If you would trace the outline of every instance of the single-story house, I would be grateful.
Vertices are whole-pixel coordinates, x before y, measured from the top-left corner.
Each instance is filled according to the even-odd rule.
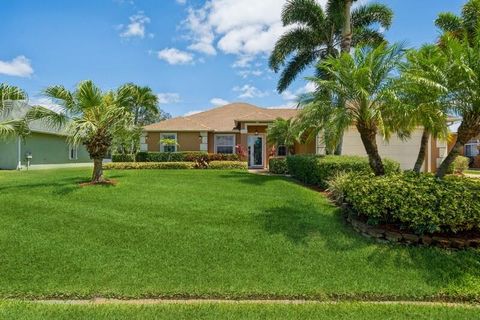
[[[153,152],[192,151],[205,151],[211,153],[234,153],[240,148],[246,151],[249,168],[268,168],[268,158],[273,155],[280,156],[285,155],[285,147],[277,146],[273,149],[266,139],[267,128],[277,118],[289,119],[297,115],[298,109],[261,108],[247,103],[233,103],[188,116],[172,118],[144,127],[144,133],[141,139],[141,150]],[[381,156],[398,161],[403,169],[409,169],[413,168],[420,146],[422,130],[420,127],[412,134],[410,139],[405,141],[393,136],[387,143],[379,134],[377,141]],[[447,154],[447,142],[430,138],[428,148],[423,167],[424,171],[435,171]],[[366,156],[358,131],[353,127],[344,134],[342,154]],[[295,142],[294,149],[294,154],[325,154],[325,148],[318,136],[314,141],[303,144]],[[176,144],[161,145],[163,139],[175,139]],[[271,154],[274,149],[276,154]]]
[[[17,137],[6,139],[0,139],[0,169],[21,169],[30,166],[32,169],[41,168],[69,166],[90,165],[91,161],[89,155],[84,146],[72,146],[68,144],[64,130],[50,127],[40,120],[36,120],[29,124],[31,132],[25,139]],[[17,103],[14,109],[9,115],[4,117],[4,119],[13,118],[19,118],[24,116],[30,106],[24,103]]]

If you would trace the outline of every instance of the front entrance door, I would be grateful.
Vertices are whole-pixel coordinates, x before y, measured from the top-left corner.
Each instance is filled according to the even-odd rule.
[[[248,166],[255,168],[264,168],[264,135],[248,135]]]

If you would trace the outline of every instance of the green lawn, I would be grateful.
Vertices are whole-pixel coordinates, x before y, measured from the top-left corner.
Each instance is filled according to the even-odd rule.
[[[51,305],[15,302],[0,303],[0,319],[63,319],[67,320],[84,319],[160,319],[174,319],[178,320],[203,319],[253,319],[280,319],[284,320],[295,319],[301,320],[308,319],[343,320],[373,320],[377,319],[402,320],[424,320],[477,319],[480,312],[480,307],[453,307],[431,306],[393,305],[382,305],[347,303],[312,305],[271,305],[259,304],[251,305],[239,304],[165,305],[97,305],[93,306],[65,305]]]
[[[478,169],[471,169],[469,170],[465,170],[465,173],[468,174],[480,175],[480,170]]]
[[[262,176],[232,171],[184,170],[109,171],[108,176],[119,181],[117,186],[77,186],[90,175],[89,169],[67,169],[55,171],[0,172],[0,297],[34,298],[45,297],[210,297],[229,298],[282,297],[376,299],[423,299],[429,297],[447,297],[455,299],[480,299],[480,251],[450,251],[379,244],[364,238],[345,226],[338,211],[320,194],[279,177]]]

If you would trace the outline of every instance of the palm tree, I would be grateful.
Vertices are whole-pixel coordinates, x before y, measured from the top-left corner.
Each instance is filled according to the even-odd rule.
[[[277,118],[269,127],[267,131],[267,140],[268,142],[277,146],[285,146],[287,156],[290,152],[290,150],[294,145],[297,140],[297,131],[294,124],[292,119],[288,119],[286,120],[282,118]]]
[[[301,104],[302,110],[299,121],[307,118],[310,123],[316,122],[317,127],[314,131],[327,130],[334,146],[347,129],[351,126],[355,126],[359,133],[369,159],[370,166],[376,175],[385,175],[385,170],[377,148],[376,137],[380,132],[387,140],[393,132],[399,131],[396,120],[395,108],[392,104],[394,93],[394,82],[397,76],[394,71],[398,68],[404,56],[404,50],[402,45],[397,44],[390,46],[384,43],[376,47],[362,46],[357,48],[352,55],[344,53],[338,58],[330,57],[319,64],[319,69],[329,76],[327,80],[318,77],[310,78],[320,88],[324,88],[329,96],[321,92],[312,93],[310,99],[304,100]],[[347,101],[344,108],[339,106],[343,101]]]
[[[11,112],[14,107],[14,101],[23,101],[27,100],[27,94],[20,88],[3,83],[0,83],[0,138],[7,138],[18,135],[23,136],[28,133],[28,126],[25,118],[13,118],[13,119],[9,117]]]
[[[475,42],[476,31],[480,21],[480,0],[469,0],[463,7],[460,17],[450,12],[440,13],[435,22],[436,26],[444,33],[444,37],[446,36],[455,37],[461,40],[464,40],[466,35],[469,43]]]
[[[151,88],[147,86],[141,86],[131,83],[127,83],[120,88],[123,90],[129,90],[130,94],[130,98],[128,100],[129,105],[128,106],[130,110],[134,115],[134,119],[133,124],[143,126],[149,124],[146,119],[151,118],[148,114],[159,115],[158,102],[159,104],[157,95],[153,92]]]
[[[437,79],[440,74],[438,66],[444,64],[445,61],[436,46],[429,45],[417,50],[411,50],[407,55],[407,62],[402,68],[402,74],[399,84],[398,96],[400,101],[399,105],[403,110],[399,112],[398,121],[403,119],[407,122],[402,126],[406,131],[412,131],[420,126],[423,128],[419,152],[414,166],[413,171],[419,173],[425,158],[428,141],[431,135],[433,138],[448,139],[449,131],[447,124],[447,108],[440,98],[447,92],[440,86],[429,86],[426,91],[425,82],[420,80],[427,78]]]
[[[151,88],[147,86],[140,86],[132,83],[128,83],[120,87],[120,89],[130,93],[127,102],[127,108],[131,111],[134,116],[132,125],[124,130],[123,132],[116,135],[114,143],[117,149],[124,153],[132,154],[138,151],[139,147],[139,142],[143,126],[156,121],[162,114],[158,107],[158,98],[156,94],[154,94]]]
[[[102,162],[109,150],[114,136],[133,123],[133,116],[129,109],[130,91],[123,86],[117,90],[104,92],[91,81],[87,80],[79,83],[73,92],[60,85],[52,86],[45,89],[44,94],[58,104],[63,109],[61,114],[41,107],[34,107],[35,118],[42,118],[51,125],[64,126],[69,135],[68,140],[73,145],[84,144],[94,163],[94,167],[91,182],[96,183],[106,182],[103,176]]]
[[[461,40],[451,36],[446,36],[443,40],[441,51],[443,59],[431,67],[437,71],[434,74],[427,72],[422,76],[418,76],[418,81],[424,84],[425,91],[431,88],[441,88],[445,94],[441,97],[442,101],[447,107],[449,111],[461,117],[462,121],[458,129],[456,142],[438,169],[436,174],[438,178],[443,178],[448,171],[449,166],[462,151],[466,143],[473,138],[480,134],[480,32],[476,36],[471,42],[465,40]]]
[[[343,0],[328,0],[325,11],[315,0],[288,0],[282,12],[282,22],[285,27],[293,27],[279,38],[269,59],[270,68],[276,72],[283,68],[277,87],[278,92],[283,92],[305,68],[329,56],[339,56],[338,46],[342,44],[342,30],[346,19],[344,19]],[[379,28],[389,29],[392,21],[393,13],[387,6],[380,4],[369,4],[358,7],[349,14],[347,21],[351,21],[353,33],[347,45],[368,44],[377,45],[385,40]]]

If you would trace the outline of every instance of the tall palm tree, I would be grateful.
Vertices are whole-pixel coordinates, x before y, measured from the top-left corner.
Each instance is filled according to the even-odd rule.
[[[284,7],[282,13],[282,20],[284,27],[292,27],[278,39],[269,59],[270,68],[276,72],[283,68],[277,87],[278,92],[283,92],[304,69],[329,56],[338,56],[339,52],[338,47],[346,48],[342,44],[342,31],[345,22],[344,15],[343,0],[329,0],[324,11],[321,5],[314,0],[289,0]],[[393,13],[387,6],[380,4],[368,4],[355,9],[349,15],[347,21],[351,21],[351,35],[347,45],[368,44],[377,45],[385,40],[379,28],[389,29],[392,21]]]
[[[27,101],[27,94],[20,88],[3,83],[0,83],[0,138],[7,138],[18,135],[22,136],[28,133],[28,126],[25,118],[11,118],[10,114],[14,106],[15,101]]]
[[[143,126],[154,122],[163,115],[158,108],[158,97],[149,86],[141,86],[131,83],[127,83],[119,89],[128,92],[127,107],[133,114],[133,122],[131,126],[115,136],[114,144],[119,151],[123,153],[127,153],[131,154],[136,153],[139,149],[139,142]]]
[[[93,161],[94,166],[91,183],[101,183],[105,181],[103,175],[102,162],[109,150],[114,136],[133,122],[133,116],[129,109],[130,91],[124,87],[117,90],[104,92],[91,81],[87,80],[79,83],[74,91],[70,91],[61,85],[51,86],[44,90],[44,94],[58,104],[63,110],[59,113],[40,107],[34,108],[36,118],[42,118],[51,125],[64,126],[68,134],[68,140],[73,145],[84,144]]]
[[[427,77],[438,80],[442,73],[438,67],[446,62],[436,46],[429,45],[417,50],[411,50],[407,55],[407,61],[401,69],[402,75],[399,83],[398,94],[400,102],[398,105],[404,110],[399,113],[398,120],[407,120],[403,127],[407,131],[412,131],[420,126],[423,128],[419,152],[414,166],[413,171],[419,173],[424,162],[428,141],[431,135],[434,138],[447,139],[449,132],[447,124],[447,107],[443,102],[441,98],[446,92],[443,86],[429,86],[427,91],[423,80]]]
[[[463,7],[460,17],[450,12],[440,13],[435,22],[436,26],[443,32],[445,36],[455,37],[464,41],[466,35],[469,43],[475,42],[476,31],[480,21],[480,0],[469,0]]]
[[[394,83],[397,76],[394,71],[398,68],[404,56],[404,50],[402,45],[397,44],[390,46],[384,43],[376,47],[365,46],[357,47],[352,55],[344,53],[338,58],[331,57],[320,63],[319,68],[328,75],[328,79],[316,77],[309,79],[328,92],[329,97],[322,93],[313,93],[311,99],[305,103],[301,103],[302,110],[299,121],[307,118],[309,122],[316,121],[318,130],[323,129],[329,131],[332,140],[339,139],[350,126],[355,126],[359,133],[369,159],[369,164],[376,175],[384,175],[385,171],[382,160],[379,154],[376,139],[377,134],[381,133],[387,140],[392,133],[402,129],[397,127],[395,108],[392,104],[394,93]],[[345,107],[338,107],[343,101],[347,101]],[[311,120],[312,115],[317,118]]]
[[[292,119],[277,118],[269,127],[267,131],[267,141],[270,143],[278,146],[281,145],[285,147],[287,156],[290,152],[290,150],[294,145],[297,140],[297,131],[294,124]]]

